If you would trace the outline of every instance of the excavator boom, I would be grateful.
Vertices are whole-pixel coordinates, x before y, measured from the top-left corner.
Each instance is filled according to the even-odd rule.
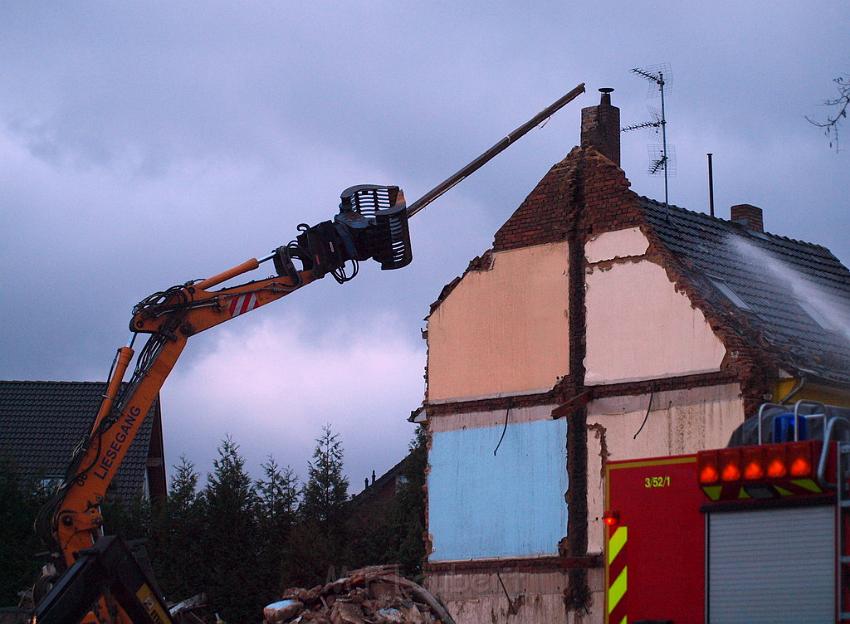
[[[584,91],[581,83],[408,207],[402,190],[394,186],[362,185],[350,187],[341,194],[340,210],[334,219],[313,226],[299,225],[296,239],[259,259],[253,258],[206,279],[179,284],[146,297],[134,307],[130,327],[133,337],[129,345],[118,349],[102,403],[87,437],[78,445],[64,479],[40,513],[35,524],[45,540],[54,545],[55,561],[45,567],[42,584],[48,588],[44,596],[34,596],[37,608],[33,623],[83,621],[89,624],[161,623],[171,621],[163,600],[124,544],[117,538],[103,536],[101,506],[115,476],[153,403],[191,336],[272,302],[330,274],[341,284],[357,276],[359,262],[373,259],[386,271],[401,268],[413,261],[407,220]],[[217,290],[212,289],[272,261],[277,275]],[[135,354],[132,347],[138,333],[150,336],[138,355],[130,381],[122,382]]]

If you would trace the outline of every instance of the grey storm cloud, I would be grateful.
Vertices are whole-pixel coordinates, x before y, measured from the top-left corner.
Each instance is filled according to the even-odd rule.
[[[820,115],[834,76],[850,70],[847,3],[599,3],[281,3],[4,3],[0,7],[0,232],[2,343],[0,373],[6,379],[102,379],[115,348],[126,341],[130,307],[149,292],[204,276],[288,242],[300,222],[314,223],[333,216],[341,189],[356,183],[398,184],[414,199],[579,82],[587,82],[588,92],[412,221],[415,263],[402,271],[383,273],[370,266],[351,284],[320,283],[218,330],[194,338],[163,394],[167,456],[172,464],[182,452],[208,470],[216,442],[229,432],[241,443],[254,470],[268,453],[302,471],[320,426],[328,421],[342,431],[353,485],[374,468],[380,472],[402,457],[412,431],[403,418],[422,401],[424,356],[422,320],[443,285],[490,245],[493,234],[547,170],[578,142],[579,107],[597,103],[596,87],[613,86],[624,124],[642,121],[658,103],[629,68],[666,62],[674,69],[667,102],[670,142],[675,146],[677,175],[671,179],[671,202],[693,209],[707,209],[705,152],[715,153],[716,200],[722,217],[733,203],[762,205],[768,230],[826,245],[846,263],[850,261],[847,153],[830,151],[823,136],[803,118]],[[660,178],[645,175],[652,134],[623,134],[623,166],[637,193],[662,196]]]

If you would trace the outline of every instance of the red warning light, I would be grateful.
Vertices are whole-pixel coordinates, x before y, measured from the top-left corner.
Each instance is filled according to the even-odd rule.
[[[716,483],[720,479],[720,474],[718,468],[717,451],[704,451],[698,453],[698,476],[700,484],[707,485]]]
[[[606,511],[603,515],[603,521],[607,527],[611,527],[616,526],[619,522],[619,513],[614,511]]]
[[[762,447],[745,447],[742,452],[744,471],[744,479],[750,481],[758,480],[764,478],[764,465]]]
[[[792,477],[807,477],[812,475],[812,445],[808,442],[797,443],[789,444],[787,452],[788,456],[789,471]]]
[[[784,478],[787,474],[787,468],[785,458],[785,444],[778,444],[766,447],[766,452],[767,476],[771,478]]]
[[[725,449],[720,451],[720,470],[721,480],[726,482],[737,481],[741,479],[740,452],[736,449]]]
[[[744,478],[747,480],[756,480],[760,479],[764,476],[764,472],[762,464],[758,460],[754,460],[749,462],[745,465],[744,472]]]
[[[797,458],[792,461],[790,468],[790,472],[792,476],[797,477],[809,476],[811,472],[811,466],[810,462],[802,458]]]
[[[735,462],[730,462],[725,465],[722,470],[721,477],[723,481],[736,481],[741,479],[741,473],[740,468]]]
[[[719,476],[717,469],[714,465],[705,465],[700,471],[699,477],[700,483],[706,484],[710,484],[714,483],[718,480]]]

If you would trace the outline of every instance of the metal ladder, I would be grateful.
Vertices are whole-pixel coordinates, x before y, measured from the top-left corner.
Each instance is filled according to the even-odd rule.
[[[818,480],[824,488],[834,488],[836,493],[836,538],[837,560],[836,598],[839,621],[850,621],[850,612],[845,604],[845,589],[850,578],[850,553],[845,535],[850,523],[850,490],[848,490],[848,481],[850,477],[850,442],[836,439],[836,464],[835,483],[826,478],[826,465],[828,460],[830,444],[833,440],[833,432],[836,426],[850,430],[850,420],[839,415],[827,419],[825,424],[823,445],[818,466]]]
[[[801,418],[807,421],[824,420],[824,425],[823,432],[826,433],[826,423],[829,419],[827,406],[820,402],[805,400],[799,400],[795,403],[793,414],[794,433],[793,440],[798,442],[800,438],[799,424]],[[758,445],[764,444],[763,423],[767,410],[775,408],[786,412],[788,408],[785,404],[769,403],[763,403],[759,408],[757,419]],[[813,410],[809,413],[803,413],[803,410]]]
[[[836,458],[836,544],[838,557],[837,576],[837,609],[840,621],[850,621],[850,612],[845,604],[845,589],[850,578],[850,554],[845,536],[850,520],[850,499],[848,495],[847,483],[850,476],[850,442],[838,442]]]

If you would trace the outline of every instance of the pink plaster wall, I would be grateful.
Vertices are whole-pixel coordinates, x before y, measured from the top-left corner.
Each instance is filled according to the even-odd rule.
[[[430,316],[428,322],[428,400],[432,402],[478,398],[547,391],[568,371],[568,334],[567,243],[559,242],[492,253],[492,268],[481,271],[470,271]]]
[[[592,238],[585,244],[585,255],[588,262],[593,263],[619,258],[644,255],[650,243],[638,227],[630,228],[603,233]]]
[[[696,374],[719,370],[725,354],[725,347],[713,332],[701,311],[694,308],[686,295],[677,291],[662,267],[648,260],[627,260],[599,266],[591,266],[586,277],[587,338],[586,383],[592,385]]]

